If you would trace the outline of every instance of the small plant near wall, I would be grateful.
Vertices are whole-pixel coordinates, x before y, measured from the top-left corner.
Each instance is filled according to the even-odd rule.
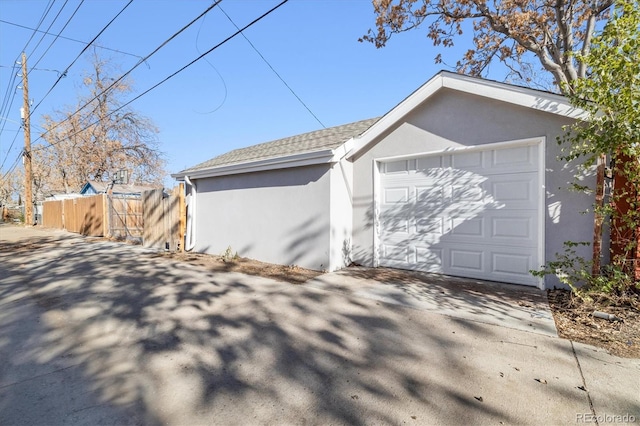
[[[543,269],[531,272],[534,276],[543,277],[550,274],[557,276],[561,283],[569,287],[574,295],[584,301],[590,302],[595,294],[625,295],[630,291],[640,289],[629,274],[625,272],[616,264],[603,265],[599,274],[592,274],[593,261],[585,259],[577,254],[576,247],[590,246],[590,242],[564,242],[564,251],[556,254],[556,260],[548,262]]]
[[[239,256],[236,250],[235,254],[230,246],[228,246],[226,250],[224,252],[221,257],[222,257],[223,262],[230,262],[239,259]]]

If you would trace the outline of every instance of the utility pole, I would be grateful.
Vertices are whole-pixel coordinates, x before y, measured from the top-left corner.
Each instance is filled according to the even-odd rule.
[[[23,155],[25,171],[25,225],[29,226],[33,225],[33,208],[32,185],[32,158],[31,147],[30,124],[30,117],[28,87],[27,66],[26,55],[23,51],[22,56],[22,67],[23,89],[23,113],[24,137],[24,151]]]

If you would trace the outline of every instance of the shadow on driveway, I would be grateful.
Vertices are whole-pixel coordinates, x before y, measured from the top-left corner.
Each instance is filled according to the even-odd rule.
[[[574,422],[576,412],[589,411],[583,391],[576,390],[574,361],[566,342],[530,333],[499,334],[497,328],[360,297],[234,273],[210,273],[187,264],[158,259],[153,252],[128,245],[91,241],[66,234],[22,239],[16,243],[3,242],[0,251],[0,358],[0,424],[332,424],[473,423],[484,422],[525,423]],[[534,380],[543,376],[549,381],[544,387]],[[555,371],[572,371],[563,376]]]

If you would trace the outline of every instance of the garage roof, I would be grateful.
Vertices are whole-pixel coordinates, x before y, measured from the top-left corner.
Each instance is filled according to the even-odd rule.
[[[225,170],[242,169],[238,166],[265,162],[272,159],[281,159],[294,156],[299,158],[303,155],[309,155],[326,153],[331,154],[332,150],[342,146],[348,140],[361,134],[379,119],[374,118],[310,132],[238,149],[226,153],[175,174],[174,177],[181,177],[195,175],[199,177],[204,177],[204,173]]]
[[[384,116],[302,134],[231,151],[173,175],[176,179],[209,177],[333,162],[342,157],[353,158],[375,141],[383,133],[394,126],[416,107],[427,100],[435,93],[443,88],[472,94],[536,110],[582,120],[586,116],[583,111],[572,106],[568,99],[560,95],[459,74],[446,71],[441,71],[388,112]]]

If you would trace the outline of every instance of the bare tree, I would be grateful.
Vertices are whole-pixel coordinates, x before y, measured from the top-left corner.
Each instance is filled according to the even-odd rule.
[[[530,66],[534,63],[551,74],[557,87],[564,93],[570,93],[575,80],[586,76],[587,66],[576,57],[577,52],[584,57],[589,51],[592,37],[598,21],[608,19],[613,0],[441,0],[372,0],[376,16],[375,29],[371,29],[360,40],[372,42],[378,47],[384,47],[392,35],[425,26],[427,36],[435,46],[453,46],[455,38],[463,34],[465,21],[471,23],[474,47],[468,50],[455,66],[457,70],[466,74],[481,76],[491,62],[497,60],[506,65],[517,78],[529,83],[536,71]],[[441,62],[443,57],[439,53],[435,58],[436,62]]]
[[[82,85],[89,91],[87,95],[79,98],[76,107],[56,112],[54,116],[44,115],[43,138],[48,144],[45,149],[34,150],[34,159],[36,179],[40,179],[41,190],[70,192],[77,191],[88,180],[107,181],[116,170],[126,169],[134,182],[160,184],[165,174],[163,154],[158,149],[158,130],[150,119],[129,108],[123,108],[121,98],[132,91],[130,82],[125,79],[119,81],[110,77],[113,68],[111,63],[98,57],[94,52],[92,59],[92,70],[84,76]]]

